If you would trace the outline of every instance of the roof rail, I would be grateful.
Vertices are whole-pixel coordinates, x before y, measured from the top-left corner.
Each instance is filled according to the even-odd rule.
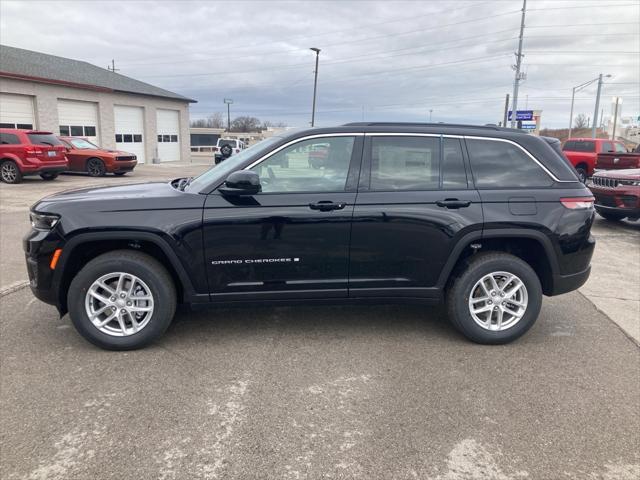
[[[353,122],[342,125],[345,126],[361,126],[382,127],[386,126],[421,127],[441,127],[464,128],[482,129],[487,130],[500,131],[519,132],[519,130],[503,127],[492,124],[481,125],[459,124],[446,123],[442,122],[438,123],[391,122]]]

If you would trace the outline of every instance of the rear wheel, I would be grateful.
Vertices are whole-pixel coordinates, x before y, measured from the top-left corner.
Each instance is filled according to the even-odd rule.
[[[104,163],[101,159],[97,158],[90,158],[87,162],[86,168],[89,175],[93,177],[98,177],[106,175],[106,169]]]
[[[56,179],[58,177],[58,173],[41,173],[40,176],[42,179],[48,181]]]
[[[16,184],[22,182],[22,175],[19,169],[15,163],[10,160],[5,160],[0,165],[0,179],[4,182],[10,184]]]
[[[125,250],[118,250],[101,255],[89,262],[74,278],[68,290],[68,306],[71,320],[79,333],[86,339],[99,347],[111,350],[128,350],[144,347],[161,336],[168,327],[174,315],[176,306],[176,291],[171,277],[167,271],[157,260],[143,253]]]
[[[605,219],[609,221],[620,221],[627,217],[626,216],[626,215],[608,212],[606,212],[600,209],[596,208],[597,213]]]
[[[503,253],[489,253],[476,255],[470,259],[465,270],[455,280],[447,295],[447,305],[450,319],[455,327],[469,339],[477,343],[488,344],[501,344],[511,342],[525,333],[536,321],[541,307],[542,297],[542,289],[539,279],[533,270],[527,263],[512,255]]]

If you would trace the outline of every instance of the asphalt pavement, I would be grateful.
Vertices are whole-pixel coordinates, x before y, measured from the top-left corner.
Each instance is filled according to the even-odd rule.
[[[229,309],[182,313],[159,343],[142,351],[119,353],[102,351],[88,344],[73,330],[67,317],[59,319],[54,309],[35,300],[26,289],[4,297],[0,321],[2,460],[2,479],[305,479],[328,478],[399,479],[637,479],[640,475],[640,357],[638,347],[578,293],[545,300],[540,320],[526,336],[511,345],[488,347],[469,343],[450,327],[439,310],[420,307],[293,307]]]

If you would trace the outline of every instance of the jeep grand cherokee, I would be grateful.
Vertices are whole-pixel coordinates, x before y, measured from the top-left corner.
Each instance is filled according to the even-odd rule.
[[[177,304],[282,303],[410,302],[428,304],[446,301],[452,324],[470,340],[491,345],[512,341],[523,334],[537,321],[543,295],[557,295],[579,288],[588,278],[594,241],[589,232],[594,218],[593,195],[579,180],[575,172],[546,139],[496,127],[432,124],[354,123],[338,127],[310,129],[264,140],[194,178],[161,183],[92,188],[55,194],[36,203],[31,212],[33,228],[23,240],[32,290],[38,298],[56,306],[61,314],[68,312],[75,327],[88,340],[106,349],[137,349],[160,337],[172,320]],[[308,159],[320,144],[324,153],[320,163]]]

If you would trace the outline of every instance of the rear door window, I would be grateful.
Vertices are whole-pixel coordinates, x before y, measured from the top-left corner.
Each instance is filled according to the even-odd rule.
[[[435,137],[376,136],[371,138],[371,156],[370,191],[406,191],[437,190],[440,186],[440,137]]]
[[[614,148],[612,143],[610,142],[603,142],[602,147],[602,153],[612,153],[614,152]]]
[[[522,148],[509,142],[489,139],[484,140],[474,139],[467,139],[466,141],[476,188],[481,189],[522,188],[548,187],[552,185],[553,180]]]

